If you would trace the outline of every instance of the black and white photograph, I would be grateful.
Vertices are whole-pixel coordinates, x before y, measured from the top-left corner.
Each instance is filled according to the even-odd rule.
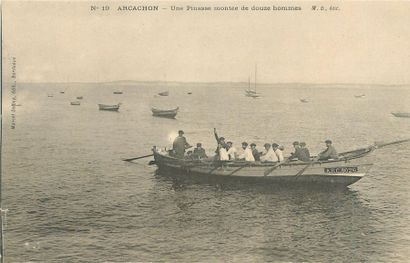
[[[96,1],[4,0],[1,5],[1,132],[0,193],[1,223],[0,262],[406,262],[410,257],[410,2],[401,1]]]

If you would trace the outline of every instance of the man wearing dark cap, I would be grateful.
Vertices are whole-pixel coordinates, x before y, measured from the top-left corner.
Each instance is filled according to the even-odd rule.
[[[247,142],[243,142],[242,145],[243,153],[237,158],[242,159],[246,161],[255,161],[254,157],[252,153],[252,150],[248,147],[248,143]]]
[[[254,157],[255,161],[260,161],[260,154],[256,148],[256,144],[255,143],[251,143],[250,147],[251,145],[252,154]]]
[[[217,154],[216,158],[219,159],[220,159],[220,156],[221,148],[224,148],[227,152],[227,146],[225,142],[225,138],[223,137],[219,137],[216,131],[216,128],[214,128],[214,132],[215,138],[217,142],[217,149],[215,150],[216,156]]]
[[[296,141],[293,144],[295,151],[295,152],[291,154],[291,159],[296,159],[305,162],[310,161],[310,160],[309,156],[306,156],[306,152],[304,152],[300,146],[300,143]]]
[[[326,150],[322,152],[318,155],[320,161],[321,160],[338,159],[338,154],[336,150],[332,144],[332,142],[331,140],[327,140],[325,141],[327,149]]]
[[[202,148],[202,144],[201,143],[197,143],[197,147],[194,150],[193,155],[194,159],[202,159],[207,158],[207,156],[204,148]]]
[[[184,157],[185,150],[191,147],[184,136],[183,137],[184,132],[181,130],[179,130],[178,135],[179,133],[178,137],[176,137],[173,143],[173,149],[176,158],[183,159]]]
[[[279,162],[285,161],[284,160],[283,153],[278,144],[277,143],[273,143],[272,146],[272,148],[275,153],[277,157]]]

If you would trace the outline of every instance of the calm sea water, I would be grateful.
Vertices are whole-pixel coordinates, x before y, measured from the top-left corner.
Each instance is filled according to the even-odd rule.
[[[289,154],[291,142],[295,140],[305,141],[313,154],[324,148],[323,139],[331,138],[339,151],[354,149],[382,140],[391,141],[410,137],[410,119],[392,117],[391,111],[410,111],[410,90],[406,88],[345,86],[333,87],[305,85],[267,86],[258,88],[264,97],[254,99],[245,97],[241,86],[227,84],[199,85],[132,85],[126,86],[83,84],[28,85],[19,84],[17,93],[16,124],[16,129],[10,129],[10,90],[3,90],[3,187],[4,207],[9,209],[6,225],[6,260],[10,262],[33,261],[55,262],[132,261],[208,262],[223,261],[246,262],[359,262],[407,262],[410,257],[410,144],[404,144],[376,150],[375,164],[370,173],[357,183],[342,191],[321,191],[306,189],[273,189],[242,185],[217,186],[188,184],[178,187],[170,180],[155,174],[155,166],[147,166],[148,158],[132,164],[120,160],[150,153],[152,145],[166,146],[171,144],[170,139],[179,129],[183,129],[190,144],[201,141],[210,154],[214,149],[213,128],[237,145],[244,140],[257,143],[259,147],[265,142],[277,142],[286,146],[285,153]],[[167,108],[181,107],[176,120],[153,118],[150,111],[151,106]],[[96,103],[113,104],[123,102],[119,113],[99,111]],[[81,107],[68,105],[77,96],[84,96]],[[156,97],[156,92],[170,90],[170,97]],[[113,90],[122,90],[124,95],[112,95]],[[357,100],[354,95],[365,93],[366,97]],[[306,98],[310,103],[300,103],[298,98]]]

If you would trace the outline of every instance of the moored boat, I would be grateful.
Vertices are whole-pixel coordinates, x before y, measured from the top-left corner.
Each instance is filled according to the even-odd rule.
[[[75,98],[79,99],[83,99],[83,96],[78,96]]]
[[[169,95],[169,91],[166,91],[158,93],[158,95],[163,96],[168,96]]]
[[[123,92],[121,91],[114,91],[113,94],[123,94]]]
[[[112,111],[118,111],[120,107],[121,103],[117,103],[119,104],[112,105],[102,104],[98,104],[99,108],[99,110]]]
[[[300,101],[303,103],[308,103],[308,100],[306,99],[301,98]]]
[[[361,98],[365,97],[365,94],[361,94],[359,95],[355,95],[355,98]]]
[[[176,114],[177,115],[179,108],[178,106],[177,108],[168,110],[164,110],[153,108],[151,108],[151,110],[153,114],[153,116],[159,117],[170,118],[175,118]]]
[[[410,118],[410,113],[408,112],[392,112],[391,114],[395,116],[395,117]]]
[[[158,167],[160,172],[180,177],[188,177],[192,179],[205,180],[219,180],[226,181],[232,180],[276,185],[289,184],[296,185],[305,184],[320,186],[345,187],[356,182],[365,176],[373,164],[366,158],[374,149],[374,147],[368,147],[340,154],[340,158],[336,160],[303,162],[299,161],[283,162],[282,164],[238,161],[216,161],[212,159],[192,160],[178,159],[170,155],[166,151],[161,151],[154,147],[153,151],[155,162]]]
[[[60,91],[60,94],[64,94],[65,92],[64,91]]]
[[[80,101],[74,101],[69,103],[72,105],[80,106],[78,105],[80,105]]]
[[[257,72],[257,67],[255,64],[255,75],[254,88],[252,91],[251,86],[250,77],[248,77],[248,87],[245,91],[245,96],[255,98],[257,98],[261,96],[256,90],[257,84],[257,78],[256,80]]]

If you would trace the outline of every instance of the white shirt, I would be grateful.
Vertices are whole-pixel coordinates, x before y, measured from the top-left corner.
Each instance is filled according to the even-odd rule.
[[[274,152],[272,148],[268,148],[270,149],[266,152],[265,150],[265,154],[261,156],[261,161],[274,162],[278,162],[278,157],[275,152]]]
[[[284,159],[282,151],[280,149],[276,149],[275,152],[280,163],[281,162],[284,160]]]
[[[252,153],[252,150],[250,148],[246,148],[243,153],[239,156],[239,159],[245,159],[245,161],[255,161],[254,157]]]
[[[229,160],[229,156],[226,150],[226,149],[221,147],[219,151],[219,156],[221,161],[224,161]]]
[[[235,160],[237,155],[237,149],[235,147],[231,147],[228,151],[229,152],[227,152],[230,158],[230,160]]]

